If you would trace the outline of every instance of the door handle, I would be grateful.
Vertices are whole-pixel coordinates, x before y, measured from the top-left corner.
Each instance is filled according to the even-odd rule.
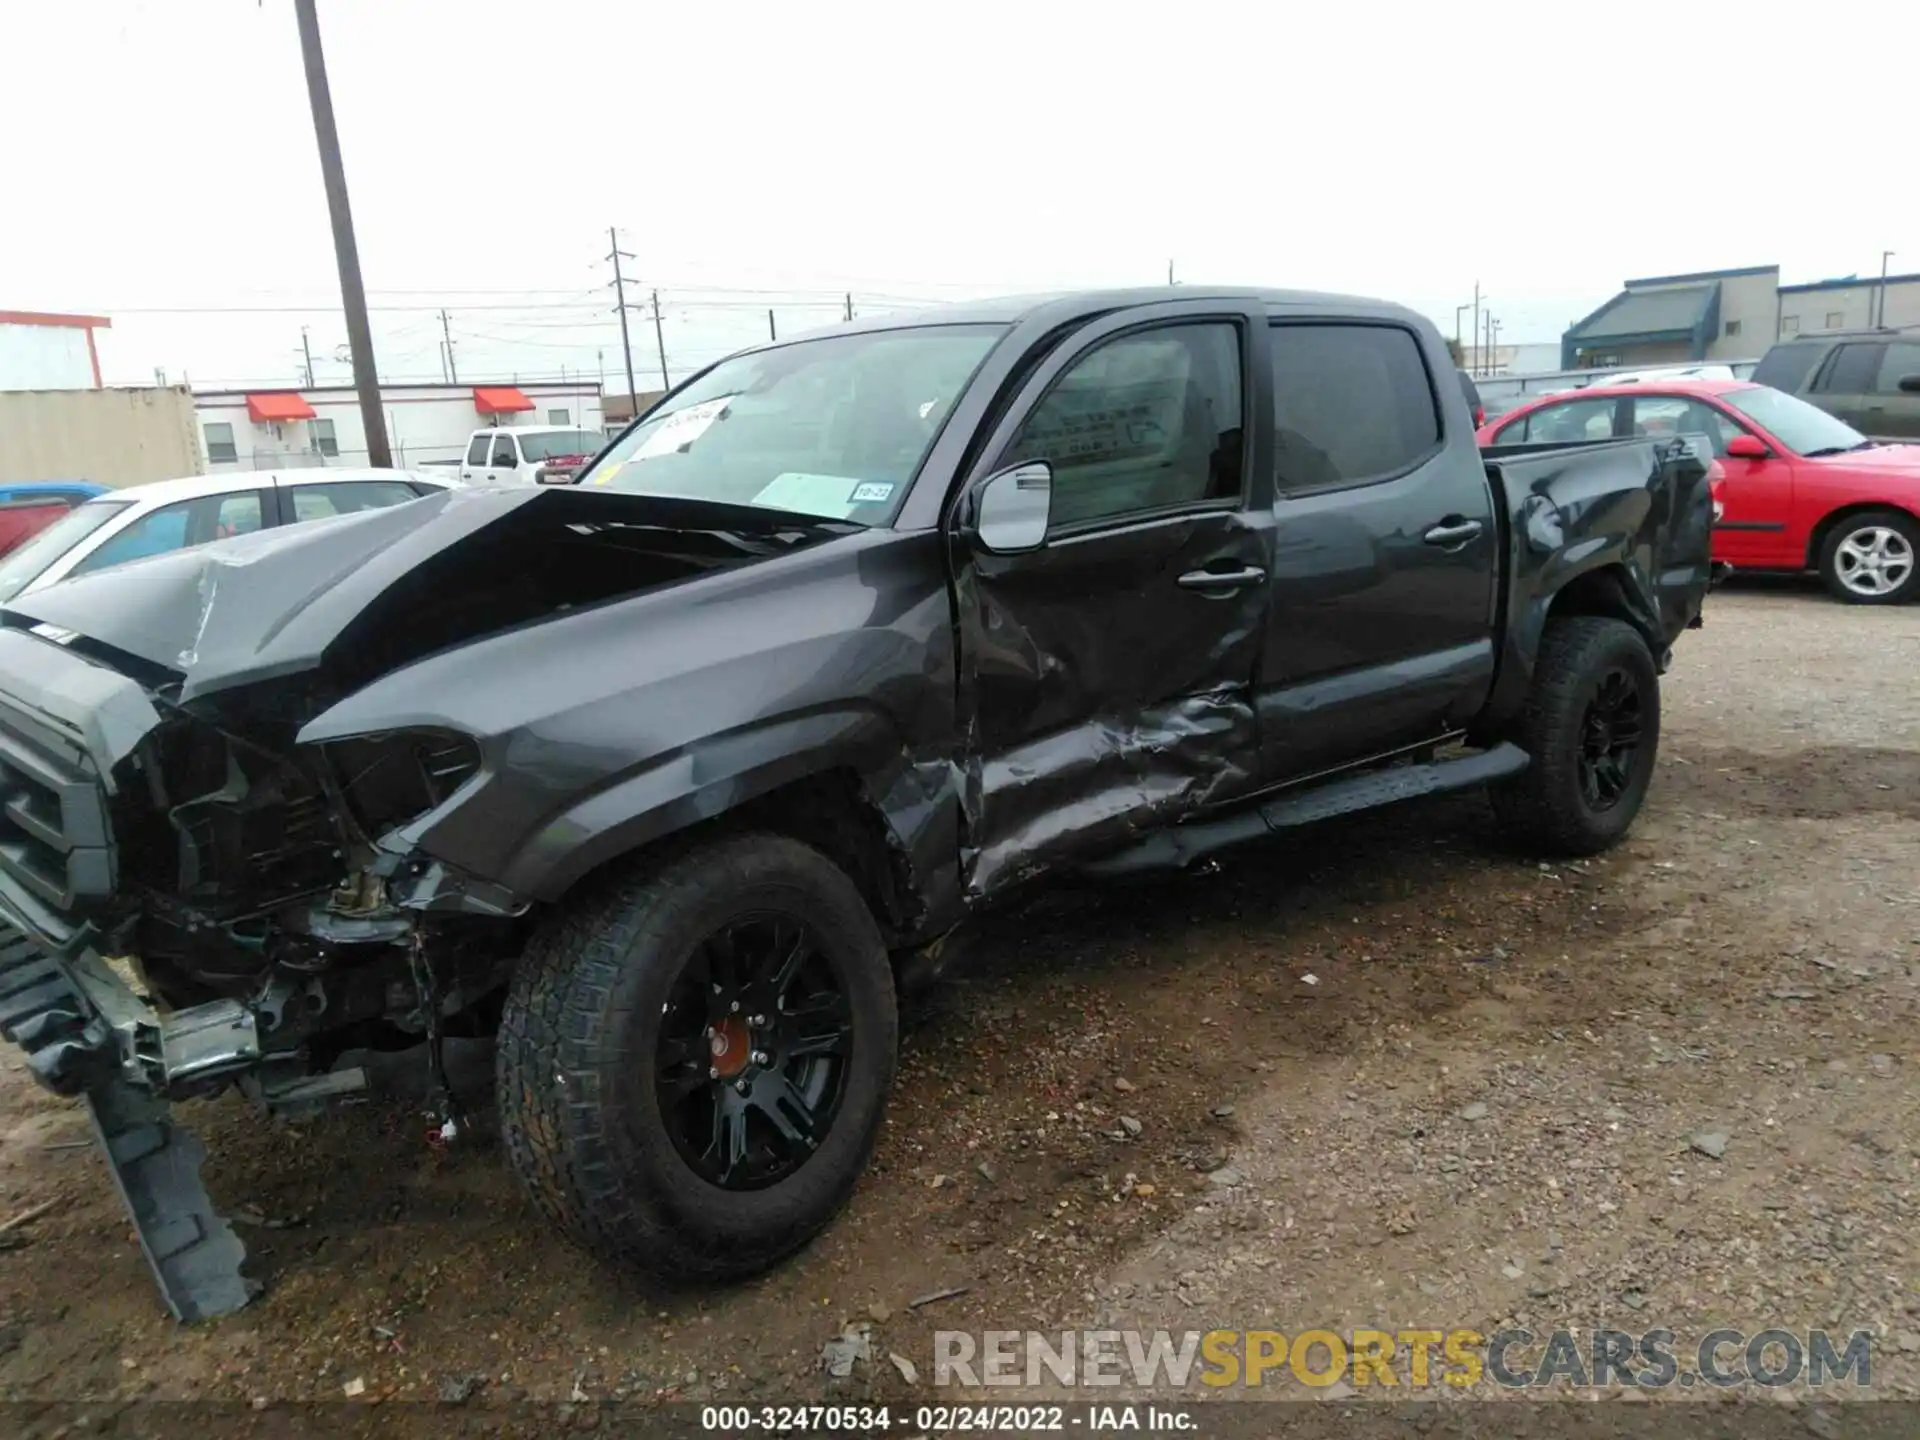
[[[1482,523],[1473,519],[1439,524],[1426,531],[1423,538],[1427,544],[1445,547],[1462,545],[1480,536],[1483,530]]]
[[[1266,571],[1250,566],[1236,571],[1196,570],[1181,575],[1176,582],[1181,588],[1206,593],[1223,593],[1263,583]]]

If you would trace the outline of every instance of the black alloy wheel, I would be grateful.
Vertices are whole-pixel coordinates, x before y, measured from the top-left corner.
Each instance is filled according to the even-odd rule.
[[[1642,738],[1643,703],[1638,678],[1624,666],[1606,670],[1584,712],[1578,770],[1582,795],[1590,811],[1602,814],[1617,805],[1626,794],[1634,778],[1637,752]]]
[[[876,1143],[894,1068],[898,1028],[892,962],[872,912],[847,872],[818,850],[785,835],[743,831],[721,834],[610,874],[554,908],[516,965],[501,1019],[497,1074],[502,1137],[509,1157],[536,1205],[597,1255],[680,1281],[725,1281],[756,1273],[817,1235],[852,1195]]]
[[[781,1182],[809,1160],[832,1129],[843,1099],[853,1035],[853,1015],[843,984],[809,926],[786,915],[757,913],[736,919],[701,943],[689,957],[663,1009],[655,1077],[660,1110],[675,1147],[698,1176],[725,1190],[752,1190]]]
[[[1611,617],[1574,615],[1550,618],[1541,637],[1529,696],[1506,736],[1531,756],[1527,770],[1490,790],[1502,827],[1534,853],[1561,856],[1591,855],[1611,847],[1625,835],[1642,805],[1655,772],[1660,729],[1659,674],[1647,642],[1631,625]]]

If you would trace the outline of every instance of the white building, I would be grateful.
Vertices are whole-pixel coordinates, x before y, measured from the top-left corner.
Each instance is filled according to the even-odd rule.
[[[334,464],[359,467],[369,463],[357,393],[349,386],[296,390],[198,391],[194,398],[209,470],[277,469]],[[600,384],[595,381],[470,386],[449,384],[382,385],[381,394],[393,464],[403,468],[434,460],[459,460],[472,430],[491,426],[562,425],[598,432],[603,424]]]
[[[111,326],[106,317],[38,312],[0,310],[0,391],[98,389],[103,385],[94,330]]]

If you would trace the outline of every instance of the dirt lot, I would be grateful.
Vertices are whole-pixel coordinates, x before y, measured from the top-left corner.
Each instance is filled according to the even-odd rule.
[[[243,1229],[268,1292],[239,1316],[190,1330],[167,1320],[77,1107],[36,1091],[9,1049],[0,1060],[0,1218],[54,1200],[0,1256],[0,1399],[338,1397],[356,1380],[370,1399],[439,1397],[781,1399],[910,1392],[884,1355],[898,1351],[928,1376],[934,1327],[1469,1326],[1582,1324],[1873,1329],[1876,1389],[1920,1391],[1920,1276],[1916,1276],[1916,976],[1920,974],[1920,610],[1847,610],[1802,586],[1716,595],[1706,630],[1684,638],[1668,687],[1663,762],[1651,805],[1627,846],[1597,862],[1549,868],[1499,849],[1480,801],[1461,798],[1342,823],[1230,857],[1218,872],[1150,886],[1059,893],[995,925],[984,966],[940,990],[908,1025],[898,1092],[876,1164],[846,1215],[806,1254],[755,1284],[723,1293],[666,1293],[596,1267],[546,1231],[520,1199],[491,1140],[436,1154],[406,1103],[368,1104],[305,1127],[261,1126],[236,1099],[191,1114],[211,1148],[210,1188]],[[876,1362],[830,1383],[819,1350],[848,1322],[872,1323]],[[960,1286],[966,1293],[909,1311],[913,1298]]]

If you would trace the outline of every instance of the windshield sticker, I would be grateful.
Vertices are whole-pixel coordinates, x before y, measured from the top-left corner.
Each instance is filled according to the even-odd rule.
[[[887,502],[892,496],[895,486],[892,482],[867,482],[855,486],[848,503],[852,505]]]
[[[724,413],[734,396],[725,396],[717,399],[690,406],[667,416],[636,450],[627,459],[635,461],[649,459],[681,450],[690,444]]]
[[[751,500],[754,505],[828,518],[848,519],[860,503],[869,503],[859,498],[860,491],[873,488],[884,489],[889,496],[894,488],[890,483],[877,486],[854,477],[798,472],[786,472],[778,475]]]
[[[624,462],[618,461],[611,461],[598,469],[588,483],[595,485],[607,485],[622,468]]]

